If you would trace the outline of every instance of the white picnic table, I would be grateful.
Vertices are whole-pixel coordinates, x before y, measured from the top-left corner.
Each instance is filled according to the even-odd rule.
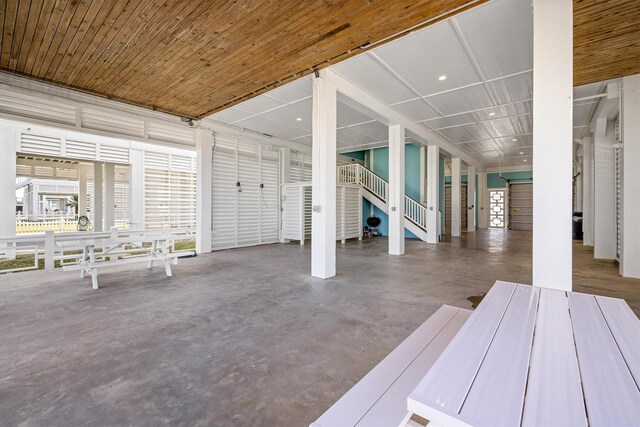
[[[407,399],[408,421],[412,413],[430,421],[429,425],[478,426],[640,426],[640,321],[624,300],[497,281],[473,313]]]
[[[81,277],[85,278],[85,274],[89,274],[92,279],[92,287],[98,290],[98,269],[105,267],[142,262],[146,262],[148,267],[152,269],[154,261],[160,261],[164,264],[166,276],[172,276],[170,263],[180,255],[169,251],[169,242],[178,237],[170,233],[143,233],[125,237],[93,237],[89,236],[72,241],[62,242],[57,245],[63,250],[82,249],[82,255],[77,258],[76,264],[62,266],[65,271],[74,270],[80,270]],[[129,255],[120,260],[119,255]],[[149,243],[150,247],[144,247],[143,243]],[[100,248],[101,252],[96,252],[96,248]]]

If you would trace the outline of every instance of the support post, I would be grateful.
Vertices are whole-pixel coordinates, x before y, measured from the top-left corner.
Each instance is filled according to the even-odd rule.
[[[451,170],[452,174],[451,195],[451,235],[458,238],[461,234],[461,158],[453,158]]]
[[[426,181],[427,173],[427,153],[428,147],[423,145],[419,147],[420,153],[420,164],[419,168],[420,190],[420,204],[427,204],[427,185]]]
[[[105,184],[104,195],[105,202],[104,209],[104,230],[109,229],[114,226],[115,222],[115,165],[112,163],[104,163],[104,180]]]
[[[439,178],[439,166],[440,154],[438,145],[432,145],[427,147],[427,188],[426,192],[427,200],[427,243],[437,243],[439,237],[438,233],[439,229]]]
[[[467,188],[467,230],[470,232],[474,232],[476,228],[476,168],[470,165],[468,166],[467,181],[468,179]]]
[[[622,240],[620,262],[620,271],[622,276],[627,277],[640,278],[640,221],[638,221],[638,212],[640,212],[640,166],[640,74],[623,78],[622,130],[623,146],[623,187]]]
[[[594,222],[593,218],[594,214],[594,207],[593,202],[594,198],[593,159],[593,139],[590,135],[583,138],[583,196],[583,244],[589,246],[593,246],[593,226]]]
[[[290,182],[291,151],[290,147],[282,147],[280,150],[280,185],[286,184]],[[280,225],[279,230],[280,228],[279,242],[284,243],[289,242],[284,237],[284,231],[282,226],[283,216],[283,200],[282,187],[280,187],[279,193],[281,197],[279,198],[280,202],[280,210],[279,217]]]
[[[2,143],[2,152],[0,158],[0,237],[13,237],[16,233],[16,146],[18,139],[17,132],[13,129],[5,122],[0,122],[0,140]]]
[[[594,137],[595,191],[595,197],[593,203],[595,208],[594,223],[594,258],[615,260],[616,256],[616,214],[615,207],[616,203],[615,182],[615,153],[614,149],[615,139],[615,124],[604,117],[597,120]]]
[[[488,190],[487,185],[487,172],[478,172],[478,181],[477,198],[478,202],[477,206],[478,210],[478,229],[484,229],[488,228],[489,216]]]
[[[337,142],[337,94],[333,75],[322,70],[319,77],[313,79],[312,134],[312,205],[311,272],[312,276],[325,279],[335,276],[336,272],[336,172],[337,158],[336,154]]]
[[[78,197],[77,216],[87,216],[87,178],[88,172],[85,166],[80,166],[78,170],[78,191]]]
[[[403,126],[398,124],[389,125],[389,216],[389,254],[394,255],[401,255],[405,254],[404,211],[405,163],[405,130]]]
[[[45,270],[53,270],[55,267],[55,262],[54,258],[55,252],[55,237],[54,230],[46,230],[45,233],[44,251],[45,261]]]
[[[145,230],[145,188],[144,165],[144,151],[135,149],[130,150],[130,191],[131,207],[130,214],[131,228],[134,230]]]
[[[534,41],[533,68],[533,174],[535,178],[533,196],[533,285],[568,291],[572,289],[572,168],[573,145],[572,141],[573,83],[573,0],[533,0]]]
[[[99,232],[103,230],[103,162],[94,162],[94,173],[93,178],[94,178],[93,217],[94,215],[93,224],[93,231]]]
[[[196,163],[196,253],[200,254],[205,253],[210,253],[212,245],[212,194],[211,190],[212,182],[212,135],[211,131],[198,127],[195,131]]]

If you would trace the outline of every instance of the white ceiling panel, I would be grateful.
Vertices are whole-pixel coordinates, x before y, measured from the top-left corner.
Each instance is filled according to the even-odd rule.
[[[350,127],[351,129],[369,136],[375,140],[380,141],[384,141],[388,140],[389,131],[387,126],[381,123],[376,121],[365,123]]]
[[[493,106],[489,94],[483,84],[476,85],[441,94],[432,96],[426,98],[432,105],[445,115],[450,115]]]
[[[516,132],[513,124],[510,118],[501,118],[497,119],[491,120],[486,120],[482,122],[490,136],[496,138],[500,137],[504,135],[514,135]]]
[[[533,124],[532,115],[523,116],[513,117],[512,116],[511,121],[515,130],[515,134],[519,135],[522,134],[533,133]]]
[[[573,111],[573,126],[587,126],[595,109],[598,104],[592,103],[594,104],[587,104],[574,106]]]
[[[304,135],[306,136],[298,137],[293,139],[294,141],[299,142],[305,144],[311,145],[312,143],[312,136],[310,135]]]
[[[533,19],[531,2],[522,0],[495,0],[480,7],[473,9],[454,18],[459,25],[461,31],[486,79],[491,79],[532,69],[533,27]]]
[[[254,114],[262,113],[271,109],[284,105],[286,103],[273,99],[265,95],[263,96],[258,96],[247,101],[240,103],[234,107]]]
[[[369,92],[387,104],[391,104],[411,99],[417,97],[414,93],[398,80],[392,74],[376,61],[365,53],[338,64],[331,67],[338,73],[363,89]]]
[[[467,141],[471,141],[487,139],[492,137],[481,123],[476,123],[471,125],[467,125],[444,129],[437,131],[455,143],[459,143]]]
[[[310,113],[312,112],[312,98],[307,98],[300,101],[292,103],[291,105],[297,108],[299,108]]]
[[[337,138],[339,142],[343,144],[348,146],[352,146],[366,144],[370,143],[377,142],[377,140],[361,133],[355,131],[349,128],[343,128],[337,130]]]
[[[268,96],[275,99],[286,103],[290,103],[304,98],[312,96],[312,81],[311,76],[307,76],[294,81],[268,92]]]
[[[528,100],[532,98],[533,83],[532,76],[532,72],[521,74],[489,82],[488,84],[496,100],[499,104],[510,103],[520,101]]]
[[[412,120],[417,121],[425,120],[440,117],[440,115],[424,101],[421,99],[419,99],[400,104],[396,104],[393,108]]]
[[[312,129],[312,113],[303,110],[292,105],[287,105],[287,106],[270,111],[263,114],[260,116],[270,120],[281,123],[281,124],[301,129],[306,133],[311,133]]]
[[[307,135],[309,132],[295,127],[279,123],[265,118],[261,116],[257,116],[236,123],[236,125],[270,135],[280,137],[286,139],[291,139],[302,136]]]
[[[360,123],[367,122],[372,120],[372,118],[360,112],[341,102],[337,102],[337,120],[340,126],[349,126]]]
[[[459,147],[470,153],[476,154],[477,153],[481,153],[489,151],[501,150],[501,148],[495,141],[491,140],[480,140],[482,141],[477,141],[466,143],[460,144]]]
[[[597,82],[595,83],[589,84],[577,87],[574,88],[573,93],[574,99],[579,99],[585,97],[596,95],[600,94],[604,92],[606,88],[606,82]]]
[[[226,109],[214,114],[211,118],[221,121],[225,123],[232,123],[241,120],[245,119],[254,113],[247,112],[234,107],[230,108]]]
[[[423,96],[432,94],[480,82],[481,80],[466,52],[449,21],[444,21],[433,26],[428,27],[376,49],[374,53]],[[440,81],[438,76],[447,75],[446,80]]]

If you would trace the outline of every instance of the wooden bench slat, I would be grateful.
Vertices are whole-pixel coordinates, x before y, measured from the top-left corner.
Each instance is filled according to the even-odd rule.
[[[497,281],[470,318],[409,397],[408,402],[408,409],[415,413],[430,414],[430,420],[437,424],[451,421],[434,419],[446,412],[453,414],[458,414],[499,325],[515,289],[513,284]],[[435,412],[431,406],[438,407]]]
[[[460,412],[461,414],[482,424],[493,425],[515,426],[520,423],[528,373],[530,354],[539,295],[539,289],[531,286],[518,285],[505,312],[501,325],[494,338]]]
[[[403,372],[408,365],[415,359],[416,355],[426,348],[429,344],[461,309],[445,305],[439,309],[415,331],[344,395],[328,410],[311,425],[315,427],[335,427],[354,426]],[[402,408],[404,413],[405,406],[403,402]]]
[[[628,305],[624,300],[601,296],[596,296],[596,300],[600,307],[607,323],[631,373],[638,387],[640,387],[640,319],[636,316]]]
[[[572,324],[569,314],[566,292],[547,289],[541,289],[535,335],[532,350],[529,375],[522,421],[522,426],[587,426],[587,420],[581,385],[580,375],[573,337]]]
[[[406,400],[408,395],[416,386],[420,380],[433,364],[463,325],[472,314],[471,310],[460,309],[423,351],[418,356],[358,423],[357,427],[382,427],[399,425],[406,412]]]
[[[604,318],[594,296],[585,294],[569,293],[569,307],[572,318],[574,335],[588,416],[591,426],[628,426],[637,425],[640,419],[640,392]]]

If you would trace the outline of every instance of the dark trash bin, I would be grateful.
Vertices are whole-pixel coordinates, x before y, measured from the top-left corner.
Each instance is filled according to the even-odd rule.
[[[583,240],[583,223],[582,212],[574,212],[572,219],[572,238],[575,240]]]

